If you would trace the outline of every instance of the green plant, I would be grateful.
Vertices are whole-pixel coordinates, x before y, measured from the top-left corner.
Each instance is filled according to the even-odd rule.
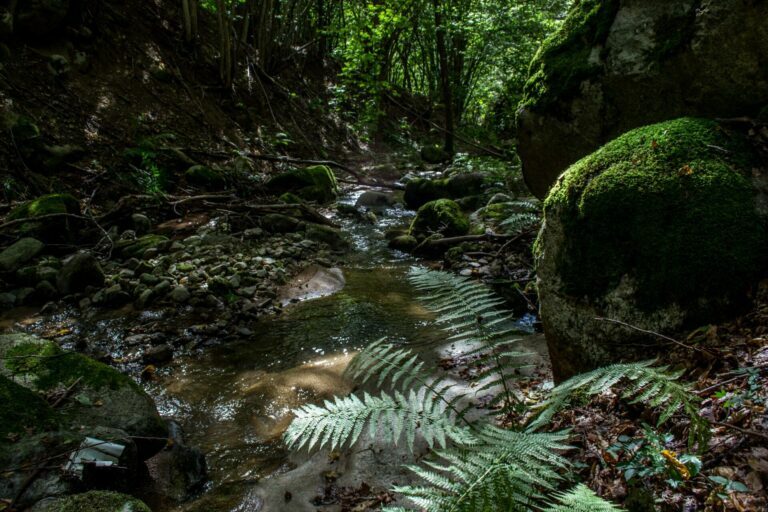
[[[578,392],[595,395],[615,386],[619,383],[623,384],[622,398],[630,400],[630,403],[641,403],[659,408],[660,412],[656,426],[662,425],[681,409],[686,414],[690,422],[689,447],[697,443],[700,451],[704,450],[711,435],[709,423],[699,415],[698,405],[701,400],[690,391],[689,386],[677,382],[682,372],[671,372],[665,366],[653,367],[654,361],[632,363],[621,363],[599,368],[593,371],[578,375],[564,382],[555,388],[549,398],[539,406],[540,411],[537,417],[530,423],[529,428],[534,430],[547,424],[558,411],[565,407],[574,393]]]
[[[673,382],[679,375],[667,372],[665,368],[653,369],[644,363],[608,367],[556,388],[537,420],[525,431],[495,427],[496,412],[469,418],[465,395],[454,391],[451,382],[437,371],[431,369],[409,348],[379,340],[360,352],[348,366],[347,375],[363,384],[370,383],[380,390],[376,397],[364,391],[361,396],[338,397],[322,405],[307,405],[294,411],[295,418],[283,437],[289,446],[310,449],[321,447],[337,448],[356,443],[364,432],[394,444],[405,438],[406,447],[413,452],[417,434],[423,437],[432,451],[422,464],[407,466],[425,484],[394,487],[394,491],[403,496],[419,510],[437,512],[544,510],[549,512],[574,511],[609,511],[620,510],[581,485],[566,492],[559,492],[572,466],[562,454],[568,450],[569,431],[546,433],[536,432],[535,428],[545,425],[572,393],[594,394],[600,385],[604,389],[626,378],[635,400],[661,407],[664,420],[682,406],[688,413],[694,402],[683,385]],[[484,367],[477,390],[494,392],[499,415],[520,404],[513,386],[523,353],[514,350],[516,330],[507,313],[499,308],[503,302],[482,284],[444,272],[413,269],[409,279],[423,295],[422,299],[449,333],[449,340],[467,346],[467,354],[478,356]],[[407,510],[403,508],[387,508],[391,512]]]

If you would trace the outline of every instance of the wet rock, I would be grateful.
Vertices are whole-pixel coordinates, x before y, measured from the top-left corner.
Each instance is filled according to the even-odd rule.
[[[164,497],[178,503],[185,501],[193,494],[198,492],[207,479],[207,466],[204,454],[199,449],[185,445],[180,425],[170,421],[169,428],[172,441],[169,447],[146,462],[153,485],[153,493]]]
[[[35,290],[35,298],[39,301],[43,302],[54,299],[58,296],[58,291],[56,287],[48,281],[41,281],[36,285]]]
[[[150,256],[151,250],[155,254],[169,243],[169,239],[161,235],[148,234],[134,240],[120,240],[115,245],[115,252],[126,259],[130,258],[145,259]]]
[[[389,240],[388,245],[390,248],[398,250],[407,252],[412,250],[416,248],[418,244],[418,240],[414,237],[408,234],[404,234],[395,237]]]
[[[684,118],[632,130],[571,167],[558,181],[545,202],[543,227],[535,246],[541,313],[555,375],[558,379],[618,361],[649,357],[649,347],[659,339],[596,318],[618,319],[649,332],[676,335],[676,331],[716,322],[748,306],[748,292],[759,279],[765,268],[768,235],[764,227],[768,213],[758,185],[765,180],[744,137],[714,122],[700,119]]]
[[[0,271],[9,272],[15,271],[22,265],[36,256],[44,249],[44,244],[35,238],[23,238],[0,253]]]
[[[85,493],[44,501],[34,506],[31,512],[151,512],[150,508],[140,500],[129,495],[106,491],[90,491]]]
[[[373,191],[369,190],[360,195],[355,204],[356,207],[375,208],[384,208],[392,206],[396,203],[396,198],[394,194],[389,192]]]
[[[180,303],[185,303],[190,300],[191,295],[190,291],[186,287],[182,286],[177,286],[172,290],[170,294],[170,298],[175,302]]]
[[[167,430],[164,422],[160,419],[152,399],[130,378],[108,366],[76,353],[64,351],[52,342],[24,334],[0,335],[0,357],[5,362],[0,367],[0,373],[36,393],[45,394],[61,387],[66,387],[78,382],[67,407],[61,409],[60,426],[77,428],[81,425],[117,428],[142,439],[136,439],[139,455],[143,460],[153,455],[165,445]],[[9,420],[4,417],[2,423]]]
[[[88,252],[82,252],[69,257],[64,263],[56,278],[56,284],[59,291],[62,295],[68,295],[83,292],[88,286],[99,287],[104,285],[105,277],[102,267],[94,255]]]
[[[406,185],[404,196],[405,204],[412,209],[417,209],[428,202],[440,199],[458,199],[466,197],[482,195],[484,187],[485,177],[480,173],[461,173],[448,178],[432,179],[416,178],[409,181]]]
[[[330,295],[344,288],[346,282],[342,270],[337,268],[332,268],[328,269],[314,265],[309,267],[291,279],[289,283],[282,287],[278,293],[281,303],[286,304],[294,301],[320,297]]]
[[[173,347],[168,344],[160,344],[152,347],[146,350],[142,359],[145,364],[164,364],[169,362],[173,359],[174,351]]]
[[[120,284],[116,284],[104,290],[104,300],[108,305],[113,306],[119,306],[127,303],[132,300],[130,294],[125,291]]]
[[[447,236],[459,236],[467,234],[469,230],[469,221],[456,202],[448,199],[440,199],[426,204],[419,209],[416,216],[411,225],[409,234],[417,238],[423,238],[437,233]]]

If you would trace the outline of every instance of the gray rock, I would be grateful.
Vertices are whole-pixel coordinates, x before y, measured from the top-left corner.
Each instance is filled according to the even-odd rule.
[[[38,240],[33,238],[23,238],[0,253],[0,271],[9,272],[15,271],[23,264],[38,255],[44,249],[44,244]]]
[[[132,228],[138,236],[146,235],[150,230],[152,226],[151,220],[147,216],[143,214],[136,213],[131,216],[131,224]]]
[[[173,359],[174,351],[173,347],[168,344],[162,344],[160,345],[154,346],[145,351],[142,359],[145,364],[164,364],[169,362]]]
[[[359,207],[374,208],[379,208],[392,206],[397,202],[394,194],[390,192],[372,191],[365,191],[357,200],[355,206]]]
[[[190,291],[186,287],[182,286],[177,286],[169,293],[170,297],[174,302],[181,303],[186,303],[190,299],[191,295]]]
[[[59,291],[62,295],[67,295],[84,291],[89,286],[99,287],[104,285],[105,280],[105,276],[101,266],[97,259],[90,253],[84,252],[73,255],[65,261],[56,279],[56,284]]]
[[[104,301],[108,304],[113,306],[117,306],[125,304],[131,301],[131,296],[124,290],[120,284],[116,284],[104,290]]]
[[[531,76],[518,116],[518,148],[527,185],[536,196],[543,198],[558,176],[571,164],[628,130],[660,121],[686,116],[713,118],[754,117],[768,102],[768,67],[764,64],[768,49],[768,3],[731,0],[646,0],[639,1],[603,2],[596,8],[594,2],[577,3],[571,17],[580,20],[590,18],[591,22],[563,23],[563,30],[574,29],[574,34],[559,33],[546,42],[531,65]],[[586,9],[599,9],[586,15]]]

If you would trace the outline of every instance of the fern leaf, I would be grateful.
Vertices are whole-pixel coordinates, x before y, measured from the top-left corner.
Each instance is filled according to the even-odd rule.
[[[556,493],[555,497],[559,503],[544,509],[544,512],[620,512],[622,509],[598,496],[584,484],[580,484],[567,492],[561,493]]]
[[[670,372],[667,367],[653,367],[654,361],[643,362],[614,364],[575,376],[556,387],[552,392],[551,397],[540,405],[541,412],[529,425],[529,430],[535,430],[547,424],[558,411],[565,407],[570,397],[577,391],[584,392],[588,395],[596,395],[621,382],[624,387],[621,397],[633,403],[644,403],[660,409],[658,426],[665,422],[681,409],[688,417],[691,423],[689,447],[697,443],[702,451],[705,447],[711,435],[709,423],[698,414],[699,398],[693,394],[688,386],[678,382],[681,372]]]

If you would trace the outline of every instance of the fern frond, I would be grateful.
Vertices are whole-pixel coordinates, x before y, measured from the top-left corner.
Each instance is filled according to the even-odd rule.
[[[690,447],[699,442],[699,448],[704,449],[711,435],[709,423],[699,415],[699,397],[692,393],[689,386],[678,382],[681,372],[671,372],[666,366],[653,367],[654,361],[614,364],[575,376],[556,387],[549,398],[540,405],[541,412],[529,425],[529,430],[535,430],[548,423],[557,412],[565,407],[570,397],[577,391],[583,392],[590,396],[598,394],[621,382],[623,386],[622,398],[630,400],[630,403],[642,403],[661,409],[657,425],[661,425],[681,409],[689,417],[691,424],[689,439]]]
[[[331,449],[336,449],[348,444],[355,444],[367,424],[371,438],[379,434],[378,438],[396,445],[404,435],[407,448],[412,452],[417,431],[425,439],[430,448],[437,446],[445,448],[448,439],[460,445],[470,445],[477,442],[469,430],[456,425],[456,414],[430,393],[423,389],[420,393],[411,390],[406,396],[396,391],[392,396],[385,393],[375,397],[365,393],[362,399],[354,395],[346,397],[337,397],[332,401],[325,401],[324,406],[306,405],[293,411],[296,416],[284,435],[285,444],[299,449],[306,447],[310,450],[327,446]]]
[[[422,383],[433,374],[412,350],[389,343],[382,339],[371,344],[359,352],[352,360],[345,371],[345,375],[363,384],[374,377],[378,378],[376,385],[380,389],[387,380],[392,388],[397,388],[399,383],[401,389],[407,389],[415,382]]]
[[[568,491],[563,493],[555,493],[555,497],[559,503],[544,509],[544,512],[620,512],[624,510],[598,496],[584,484],[580,484]]]
[[[415,466],[408,467],[418,476],[425,481],[425,485],[417,487],[410,486],[396,487],[395,491],[401,493],[418,508],[430,512],[481,512],[493,510],[527,510],[532,503],[541,501],[540,491],[546,489],[552,490],[560,478],[559,471],[568,468],[568,462],[559,453],[570,448],[564,443],[568,433],[539,434],[508,431],[486,425],[482,430],[480,443],[471,447],[440,451],[436,453],[441,462],[424,462],[425,467]]]

